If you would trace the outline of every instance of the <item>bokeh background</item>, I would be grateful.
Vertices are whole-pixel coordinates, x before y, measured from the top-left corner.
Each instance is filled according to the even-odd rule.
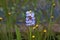
[[[19,21],[23,21],[21,22],[25,21],[25,15],[27,10],[31,10],[35,12],[36,16],[37,16],[37,15],[42,17],[40,18],[39,18],[42,22],[44,18],[45,13],[46,15],[47,13],[49,18],[50,13],[50,9],[52,5],[52,4],[51,0],[1,0],[0,3],[0,17],[3,17],[5,21],[6,17],[5,19],[5,13],[6,15],[5,11],[8,10],[8,12],[10,12],[15,15],[16,13],[18,15],[16,19],[19,24]],[[59,0],[55,0],[55,4],[56,4],[53,10],[54,20],[60,15],[60,7],[59,3],[60,5]],[[40,12],[41,9],[43,11],[42,15],[39,15]],[[6,6],[7,9],[5,9]]]
[[[27,39],[25,40],[29,39],[27,40],[33,40],[31,37],[31,32],[34,34],[32,35],[36,35],[36,36],[35,40],[44,40],[50,38],[49,37],[53,38],[53,36],[54,36],[55,40],[59,39],[60,40],[59,38],[60,36],[60,0],[0,0],[0,39],[2,40],[6,40],[4,39],[9,40],[21,40],[21,34],[23,39],[23,40]],[[26,15],[26,11],[30,11],[29,10],[33,11],[35,14],[36,21],[36,25],[35,25],[30,28],[30,26],[28,27],[24,24],[26,24],[25,21]],[[51,29],[48,31],[49,27],[50,28],[50,25],[52,28],[53,32],[51,33],[50,32],[52,31],[50,31]],[[41,35],[39,32],[41,32],[42,30],[42,35],[42,39],[40,39],[41,36],[38,35]],[[35,31],[35,29],[33,29],[33,27],[35,27],[37,25],[38,26]],[[48,34],[49,32],[50,34],[44,39],[43,38]],[[46,35],[43,34],[46,32],[47,33]],[[45,28],[46,30],[44,32],[43,31]],[[52,37],[49,35],[54,35],[52,36]],[[52,24],[54,25],[52,26],[51,26]],[[47,29],[48,32],[47,32],[46,31]],[[56,37],[57,34],[58,37]],[[30,39],[27,38],[28,36],[29,38]],[[53,40],[54,40],[54,39],[50,39]],[[32,27],[32,31],[31,30]],[[14,39],[13,37],[14,35]]]

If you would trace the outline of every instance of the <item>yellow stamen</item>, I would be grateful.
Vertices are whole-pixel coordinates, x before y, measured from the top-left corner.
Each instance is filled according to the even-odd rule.
[[[51,16],[51,18],[54,18],[54,16]]]
[[[45,32],[47,32],[46,28],[44,31]]]
[[[11,13],[8,13],[8,15],[11,15]]]
[[[3,20],[2,16],[1,18],[0,16],[0,20]]]
[[[33,11],[30,10],[29,12],[31,13]]]
[[[53,3],[53,7],[54,6],[57,4]]]
[[[32,37],[33,38],[35,38],[34,34]]]
[[[33,29],[36,29],[36,27],[33,27]]]
[[[38,24],[35,26],[38,27]]]

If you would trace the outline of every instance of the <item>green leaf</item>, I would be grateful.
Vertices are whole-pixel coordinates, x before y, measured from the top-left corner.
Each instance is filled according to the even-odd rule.
[[[21,34],[19,29],[15,24],[15,28],[17,39],[17,40],[21,40]]]

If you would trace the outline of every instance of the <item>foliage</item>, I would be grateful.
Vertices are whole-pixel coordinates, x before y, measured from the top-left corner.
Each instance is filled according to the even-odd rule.
[[[22,40],[22,35],[26,36],[25,37],[25,39],[28,40],[56,40],[55,38],[55,34],[57,34],[51,30],[54,24],[59,22],[60,18],[60,14],[56,19],[57,20],[54,20],[55,16],[54,15],[54,10],[56,6],[55,0],[46,0],[48,4],[49,3],[50,3],[50,7],[46,10],[46,9],[39,8],[38,5],[37,5],[39,0],[0,0],[0,6],[2,6],[4,10],[5,20],[6,18],[5,23],[4,25],[4,18],[3,20],[0,16],[0,40],[15,40],[14,37],[13,32],[17,33],[16,34],[16,40]],[[27,27],[28,31],[26,33],[28,35],[24,35],[25,33],[21,33],[20,28],[20,27],[24,27],[22,26],[19,27],[16,23],[18,21],[17,18],[18,18],[21,17],[24,22],[25,20],[25,13],[27,10],[31,10],[35,12],[36,24],[37,25],[33,26]],[[39,25],[43,25],[40,27],[43,27],[41,31],[40,32],[39,28],[40,30]],[[60,40],[60,37],[59,39],[60,35],[59,34],[56,38],[59,40]],[[46,22],[48,24],[49,25],[45,26]],[[20,18],[19,20],[21,20]],[[2,28],[3,26],[3,30]],[[60,1],[59,2],[60,4]],[[42,3],[42,5],[43,5],[43,4]],[[59,4],[59,6],[60,6],[60,5]],[[41,19],[42,19],[42,20],[41,21]],[[44,20],[44,21],[43,22],[43,20]],[[6,27],[5,28],[5,26],[6,26]],[[19,16],[19,17],[18,17],[18,16]]]

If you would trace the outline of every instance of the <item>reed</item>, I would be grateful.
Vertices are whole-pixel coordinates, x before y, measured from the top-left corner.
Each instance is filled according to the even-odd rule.
[[[60,19],[60,13],[59,16],[56,18],[56,20],[54,20],[54,17],[56,17],[54,16],[54,9],[56,5],[55,0],[46,0],[47,3],[50,3],[50,6],[48,10],[46,10],[41,8],[39,10],[37,10],[37,4],[38,4],[38,1],[40,1],[40,0],[37,1],[37,0],[35,1],[35,0],[10,0],[9,2],[10,2],[11,5],[9,6],[9,4],[8,4],[8,0],[0,0],[0,3],[4,10],[4,14],[6,19],[5,23],[3,22],[4,20],[3,17],[0,17],[0,40],[22,40],[24,37],[25,36],[25,40],[60,40],[60,35],[56,35],[56,33],[54,31],[52,31],[52,28],[54,24],[58,23]],[[22,19],[23,19],[23,21],[25,21],[25,14],[24,13],[26,12],[26,10],[30,9],[33,10],[35,14],[35,18],[36,18],[36,25],[27,27],[28,30],[27,30],[26,36],[25,33],[21,33],[20,28],[21,26],[20,27],[16,24],[17,20],[16,20],[19,15],[19,14],[22,14],[23,16]],[[40,27],[42,27],[42,30],[40,30]],[[46,23],[49,25],[45,26]],[[14,36],[14,34],[13,33],[15,33],[16,36]],[[22,39],[22,35],[24,35]],[[60,3],[60,1],[57,2]],[[14,37],[17,37],[14,39]],[[44,18],[42,18],[44,16]],[[41,20],[41,18],[43,19]],[[32,8],[31,8],[32,5]],[[12,6],[10,7],[10,6]],[[48,15],[48,14],[50,14]],[[45,20],[43,21],[43,20]],[[40,26],[40,25],[42,25]],[[56,38],[58,38],[56,39]],[[42,4],[43,5],[43,4]],[[59,5],[60,6],[60,5]],[[24,17],[24,18],[23,17]],[[25,25],[24,25],[25,26]],[[22,27],[23,27],[23,26]],[[22,29],[23,30],[23,29]],[[60,34],[60,33],[59,33]]]

